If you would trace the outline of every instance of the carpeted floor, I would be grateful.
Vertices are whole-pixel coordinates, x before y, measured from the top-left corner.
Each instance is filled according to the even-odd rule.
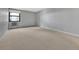
[[[13,29],[6,32],[4,36],[0,41],[0,49],[5,50],[11,50],[9,49],[14,50],[70,50],[79,49],[79,38],[78,37],[74,37],[66,34],[54,31],[51,31],[37,27],[32,27],[28,28],[23,28]]]

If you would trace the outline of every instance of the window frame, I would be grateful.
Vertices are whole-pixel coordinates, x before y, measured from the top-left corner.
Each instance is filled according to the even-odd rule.
[[[20,22],[20,14],[19,12],[19,16],[14,15],[10,15],[10,13],[11,13],[13,12],[9,12],[9,18],[9,22]],[[13,16],[14,17],[19,17],[19,21],[11,21],[10,18],[11,17]]]

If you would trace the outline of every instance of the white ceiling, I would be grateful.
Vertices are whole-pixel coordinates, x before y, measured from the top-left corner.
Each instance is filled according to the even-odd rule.
[[[45,8],[14,8],[16,9],[28,11],[37,12],[43,10]]]

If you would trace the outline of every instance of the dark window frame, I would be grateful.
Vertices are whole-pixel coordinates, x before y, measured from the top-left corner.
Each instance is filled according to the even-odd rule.
[[[11,13],[13,12],[9,12],[9,18],[9,22],[18,22],[22,21],[20,19],[20,14],[19,12],[19,16],[14,15],[10,15],[10,13]],[[10,18],[11,17],[19,17],[19,21],[11,21]]]

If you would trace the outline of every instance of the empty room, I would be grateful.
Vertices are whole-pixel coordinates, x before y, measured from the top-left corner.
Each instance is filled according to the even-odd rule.
[[[0,50],[78,50],[79,48],[79,8],[0,8]]]

